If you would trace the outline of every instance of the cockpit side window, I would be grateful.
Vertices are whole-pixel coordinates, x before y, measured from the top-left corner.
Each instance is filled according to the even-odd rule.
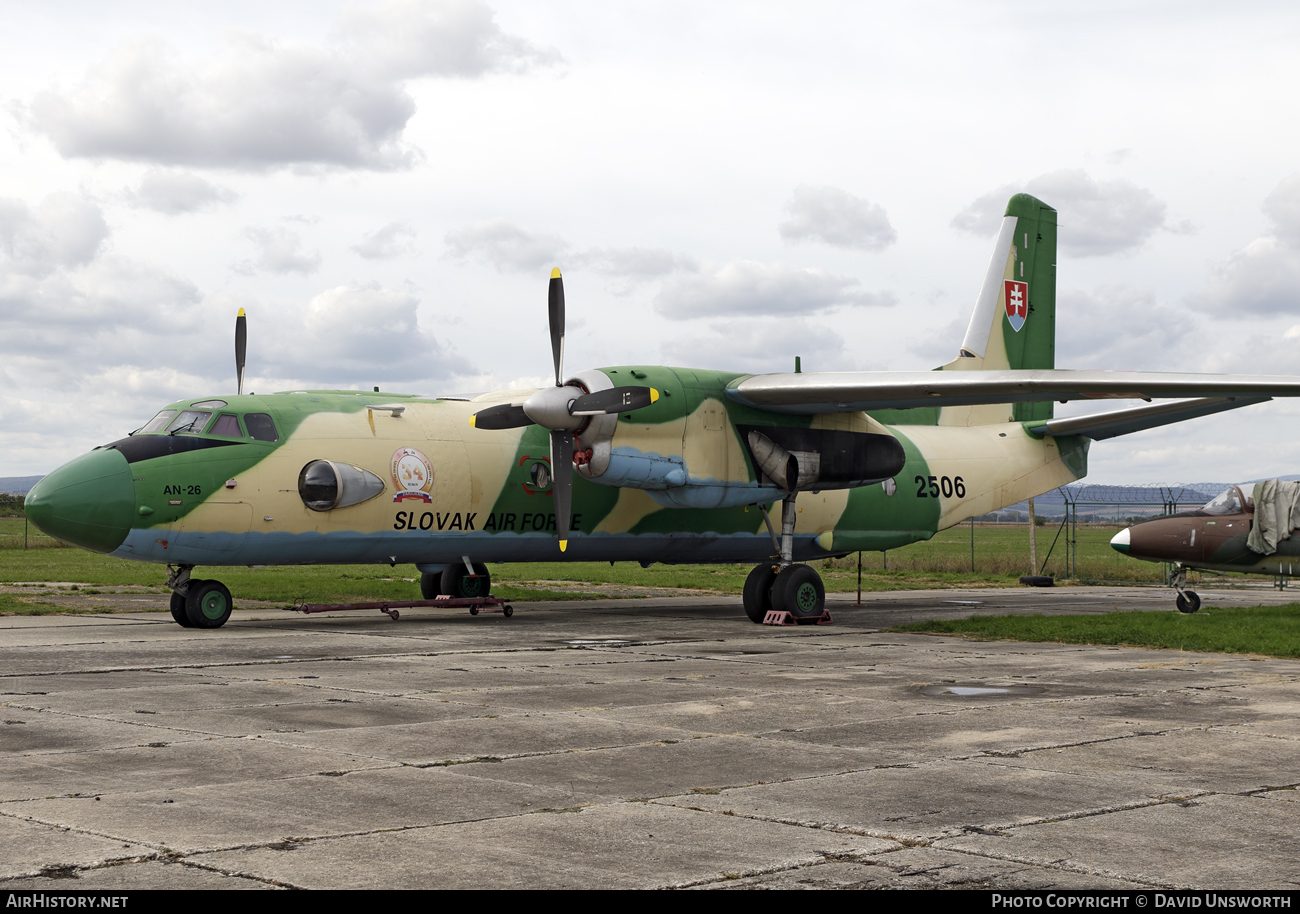
[[[1239,491],[1234,485],[1221,493],[1205,505],[1202,509],[1205,513],[1215,515],[1224,515],[1242,513],[1244,509]]]
[[[271,442],[278,441],[278,432],[272,419],[268,414],[247,414],[244,418],[245,425],[251,438],[255,440]]]
[[[243,437],[238,418],[232,414],[222,414],[217,417],[208,431],[209,434],[228,437]]]
[[[135,434],[156,433],[162,431],[168,423],[177,413],[177,409],[165,409],[160,412]]]
[[[182,433],[196,434],[202,431],[211,415],[211,411],[203,410],[183,410],[167,427],[166,432],[171,435]]]

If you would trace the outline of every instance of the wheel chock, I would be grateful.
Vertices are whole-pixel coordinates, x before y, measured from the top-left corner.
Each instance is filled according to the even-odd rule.
[[[832,624],[833,620],[829,610],[824,610],[819,617],[800,620],[787,611],[771,610],[766,613],[762,624],[776,626],[793,626],[803,624]]]

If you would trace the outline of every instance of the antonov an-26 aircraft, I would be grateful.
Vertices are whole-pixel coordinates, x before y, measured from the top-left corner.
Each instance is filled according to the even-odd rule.
[[[169,565],[173,616],[183,627],[218,628],[231,615],[231,594],[219,581],[192,576],[195,566],[354,563],[414,563],[424,597],[485,595],[491,585],[486,563],[528,561],[755,562],[744,589],[744,612],[757,623],[775,608],[805,621],[822,616],[825,589],[807,560],[905,546],[945,528],[1085,476],[1090,442],[1284,396],[1300,396],[1300,377],[1054,370],[1056,211],[1029,195],[1012,196],[958,356],[937,371],[765,374],[635,365],[563,373],[564,301],[559,270],[550,280],[550,325],[556,385],[532,392],[502,391],[464,400],[345,390],[243,395],[244,322],[236,322],[237,395],[183,399],[167,406],[142,428],[59,467],[31,490],[26,502],[29,520],[53,537],[99,553]],[[1052,419],[1053,401],[1134,397],[1150,404],[1081,418]],[[1197,397],[1157,405],[1151,399]]]

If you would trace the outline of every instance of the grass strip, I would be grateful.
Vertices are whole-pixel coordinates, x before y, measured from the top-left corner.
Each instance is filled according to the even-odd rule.
[[[1256,654],[1284,658],[1300,658],[1300,602],[1279,606],[1259,606],[1234,608],[1206,607],[1196,614],[1133,611],[1082,615],[976,616],[955,620],[934,620],[892,627],[890,631],[957,635],[975,640],[1005,640],[1071,644],[1113,645],[1204,652]]]

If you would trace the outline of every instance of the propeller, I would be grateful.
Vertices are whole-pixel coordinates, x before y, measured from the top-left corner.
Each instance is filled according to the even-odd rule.
[[[653,404],[659,397],[658,391],[648,387],[617,387],[590,393],[563,382],[563,362],[565,327],[565,299],[560,269],[552,270],[548,291],[548,318],[556,386],[537,390],[520,404],[502,404],[478,411],[470,417],[470,425],[479,429],[499,430],[525,427],[534,424],[549,429],[550,437],[554,502],[560,551],[566,551],[571,517],[573,466],[575,434],[591,416],[629,412]]]
[[[237,394],[243,395],[245,362],[247,339],[247,327],[245,310],[241,307],[237,316],[235,330],[235,356],[237,376]]]

